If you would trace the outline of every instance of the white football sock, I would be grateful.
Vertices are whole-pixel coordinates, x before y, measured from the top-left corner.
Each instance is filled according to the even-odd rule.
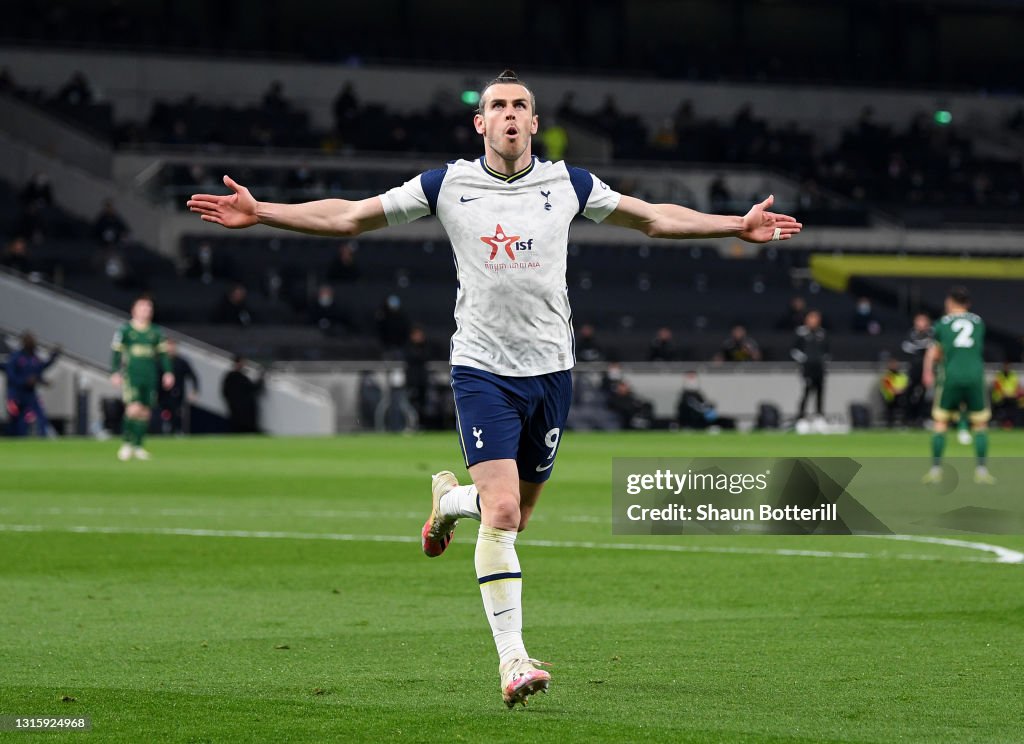
[[[522,575],[514,544],[517,536],[516,530],[503,530],[480,525],[475,553],[475,565],[486,615],[491,628],[501,664],[513,658],[528,658],[522,639]]]
[[[440,509],[443,516],[447,517],[481,519],[481,515],[478,492],[475,485],[467,485],[454,487],[440,499]]]

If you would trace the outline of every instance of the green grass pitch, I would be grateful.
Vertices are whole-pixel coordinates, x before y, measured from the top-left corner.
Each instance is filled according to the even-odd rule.
[[[446,555],[430,561],[420,553],[418,534],[429,505],[429,473],[448,467],[464,478],[454,435],[356,436],[327,439],[153,439],[151,463],[116,461],[116,441],[0,442],[0,716],[91,716],[92,732],[55,734],[0,733],[1,740],[36,741],[43,737],[102,742],[536,742],[1018,742],[1024,740],[1024,566],[1000,563],[987,551],[859,537],[688,536],[668,539],[683,551],[612,549],[610,543],[661,543],[610,535],[610,461],[617,456],[921,455],[921,473],[927,468],[928,435],[922,432],[798,437],[794,435],[568,434],[534,520],[521,538],[527,646],[535,656],[553,662],[551,693],[511,712],[500,701],[496,659],[472,567],[476,523],[461,524]],[[992,456],[1024,456],[1024,435],[993,433]],[[985,541],[1024,551],[1024,537],[1000,536]],[[969,452],[950,437],[950,454]]]

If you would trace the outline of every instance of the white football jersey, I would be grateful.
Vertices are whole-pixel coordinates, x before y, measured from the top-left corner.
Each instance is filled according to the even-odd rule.
[[[569,225],[578,213],[599,223],[617,208],[621,196],[586,170],[534,158],[528,167],[508,177],[489,168],[482,157],[474,161],[454,160],[441,169],[428,171],[380,196],[389,225],[403,224],[436,213],[450,240],[454,251],[458,280],[455,310],[456,330],[451,343],[451,362],[507,376],[532,376],[570,369],[574,363],[574,341],[566,278]]]

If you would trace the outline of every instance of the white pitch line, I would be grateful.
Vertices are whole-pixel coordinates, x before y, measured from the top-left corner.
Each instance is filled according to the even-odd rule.
[[[866,537],[871,537],[929,544],[935,544],[994,553],[997,557],[995,562],[1017,564],[1024,563],[1024,553],[1004,547],[980,542],[939,537],[907,535],[862,535]]]
[[[285,511],[264,509],[241,510],[237,509],[181,508],[167,508],[151,509],[135,507],[116,508],[104,507],[41,507],[36,509],[21,511],[22,514],[31,514],[52,516],[75,515],[102,516],[163,516],[186,517],[235,517],[264,518],[295,517],[366,519],[422,519],[424,511],[395,512],[363,510],[330,510],[302,509]],[[0,507],[0,514],[18,514],[19,510],[9,507]]]
[[[905,554],[880,554],[860,552],[717,546],[686,546],[661,544],[605,543],[577,541],[521,540],[520,544],[534,547],[657,552],[760,555],[852,559],[891,558],[910,560],[998,563],[1024,563],[1024,554],[997,546],[938,538],[918,538],[914,536],[880,536],[919,542],[932,543],[996,553],[997,561],[978,558],[962,558],[952,559],[936,556]],[[0,532],[62,532],[84,534],[166,535],[170,536],[221,537],[252,539],[278,539],[389,543],[418,543],[421,539],[414,536],[295,532],[149,527],[90,526],[61,526],[0,524]]]

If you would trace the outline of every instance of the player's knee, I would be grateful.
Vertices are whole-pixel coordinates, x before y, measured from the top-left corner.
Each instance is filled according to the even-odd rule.
[[[506,492],[489,494],[481,499],[483,508],[482,521],[496,528],[510,530],[519,528],[521,517],[517,493]]]

